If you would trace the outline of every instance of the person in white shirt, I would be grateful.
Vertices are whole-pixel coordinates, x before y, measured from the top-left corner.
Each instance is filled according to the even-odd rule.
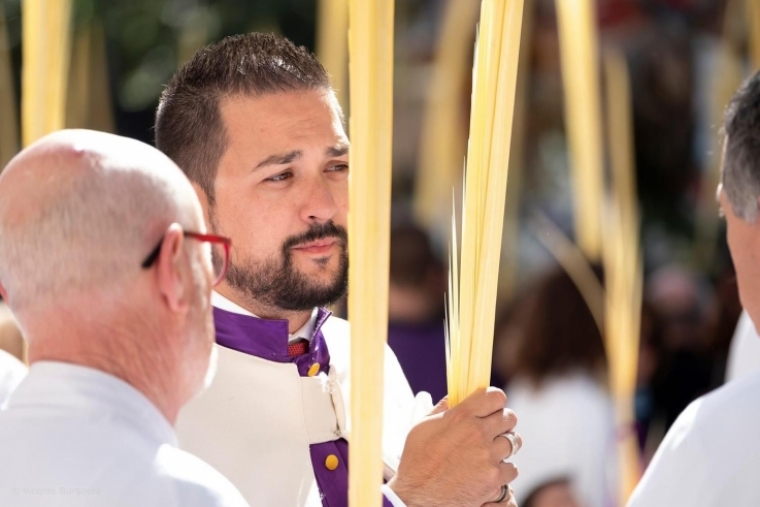
[[[678,418],[669,431],[628,503],[628,507],[661,507],[684,506],[717,507],[755,507],[760,504],[760,482],[755,478],[760,465],[760,439],[756,436],[760,423],[760,371],[731,382],[692,403]],[[727,108],[724,123],[725,136],[721,186],[718,190],[718,199],[727,223],[727,240],[736,271],[741,303],[756,326],[760,319],[760,221],[758,215],[760,202],[760,74],[755,74],[740,87]]]
[[[179,449],[172,426],[181,407],[201,390],[210,374],[213,329],[209,297],[215,274],[207,241],[223,241],[205,235],[201,208],[188,181],[168,158],[145,144],[103,133],[76,130],[53,133],[25,149],[10,162],[0,177],[0,293],[12,309],[27,339],[30,370],[0,413],[0,505],[18,507],[46,505],[88,507],[244,507],[248,505],[231,483],[205,462]]]
[[[1,411],[10,395],[21,382],[27,373],[27,366],[14,356],[0,349],[0,409]]]
[[[731,342],[726,369],[726,376],[725,381],[728,382],[751,375],[760,370],[760,339],[751,318],[745,309],[742,313],[738,322]]]
[[[513,459],[521,472],[513,484],[518,502],[522,505],[540,489],[561,479],[566,479],[568,489],[583,507],[609,507],[615,505],[616,494],[614,473],[616,432],[612,398],[605,384],[606,359],[602,335],[588,306],[572,280],[562,269],[556,268],[528,289],[525,296],[502,317],[495,336],[495,360],[499,373],[509,379],[506,390],[511,408],[520,414],[521,435],[530,444]]]
[[[349,322],[332,316],[326,308],[347,291],[348,139],[342,123],[342,114],[325,69],[312,54],[280,36],[252,33],[228,38],[200,50],[167,84],[156,114],[156,145],[186,172],[202,202],[210,230],[229,236],[234,246],[227,278],[218,286],[213,303],[219,361],[218,377],[210,389],[182,411],[176,428],[182,445],[226,474],[250,502],[276,506],[340,507],[347,505],[350,433],[348,425],[350,343],[363,337],[350,335]],[[415,398],[392,350],[385,348],[384,405],[377,408],[377,417],[383,417],[384,506],[473,506],[512,501],[508,485],[518,473],[513,464],[501,461],[512,454],[512,432],[517,422],[514,412],[504,409],[506,398],[501,390],[480,391],[447,412],[421,420],[432,407],[429,396]]]

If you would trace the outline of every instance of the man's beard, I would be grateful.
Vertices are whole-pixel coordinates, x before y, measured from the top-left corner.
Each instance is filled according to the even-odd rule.
[[[327,306],[337,301],[346,293],[348,280],[347,231],[330,220],[323,224],[313,225],[304,234],[288,237],[281,248],[281,256],[267,259],[261,263],[255,263],[245,258],[241,264],[233,263],[231,259],[226,278],[227,283],[263,305],[284,310],[297,311],[311,310],[315,307]],[[340,249],[338,269],[333,279],[326,284],[312,281],[294,266],[292,256],[292,247],[327,238],[335,238]],[[325,258],[316,261],[322,269],[326,269],[330,259]]]

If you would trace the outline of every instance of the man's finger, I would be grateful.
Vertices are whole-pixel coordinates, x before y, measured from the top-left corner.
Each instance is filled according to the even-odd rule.
[[[513,432],[509,432],[498,435],[494,440],[494,444],[493,448],[494,452],[494,461],[501,461],[510,458],[516,454],[522,446],[522,439],[519,434]]]
[[[505,463],[501,462],[499,466],[500,466],[500,479],[503,484],[507,485],[513,481],[518,477],[519,473],[518,468],[512,463]]]
[[[514,430],[518,422],[517,415],[512,410],[502,408],[500,411],[496,412],[485,418],[483,418],[486,433],[494,438],[499,435]]]
[[[446,397],[442,398],[429,414],[430,416],[438,414],[444,412],[449,409],[448,396],[444,396]]]
[[[491,387],[478,390],[469,396],[459,405],[460,409],[468,412],[477,417],[487,417],[503,409],[506,405],[507,398],[505,394],[501,389]]]
[[[507,486],[508,488],[508,492],[505,498],[498,502],[495,501],[501,497],[502,493],[501,487],[498,491],[494,497],[494,501],[492,501],[483,505],[483,507],[518,507],[513,491],[511,487]]]

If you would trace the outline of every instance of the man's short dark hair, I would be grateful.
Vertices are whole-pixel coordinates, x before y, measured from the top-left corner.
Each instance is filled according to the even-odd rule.
[[[182,168],[190,180],[199,185],[207,195],[211,205],[214,201],[214,182],[219,161],[226,149],[227,135],[219,107],[220,99],[238,95],[258,95],[281,92],[322,89],[331,89],[327,72],[314,55],[304,47],[298,47],[284,37],[262,33],[250,33],[226,38],[199,51],[171,80],[162,94],[156,117],[156,146]]]
[[[724,132],[726,136],[726,148],[722,175],[723,187],[735,214],[750,223],[756,219],[758,211],[758,197],[760,197],[760,71],[745,81],[733,97],[726,110],[724,121]]]

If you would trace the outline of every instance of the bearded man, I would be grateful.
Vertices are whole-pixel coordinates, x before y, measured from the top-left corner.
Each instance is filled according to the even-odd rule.
[[[229,478],[252,504],[272,506],[347,506],[348,454],[349,325],[325,309],[347,291],[348,139],[344,131],[341,112],[323,66],[309,52],[276,35],[254,34],[232,37],[201,50],[167,85],[156,116],[156,146],[174,160],[193,182],[211,231],[231,237],[233,246],[228,274],[213,296],[219,362],[218,375],[210,390],[188,406],[177,423],[182,446],[209,462]],[[415,399],[394,355],[387,349],[385,360],[384,406],[376,409],[384,415],[385,506],[476,506],[513,502],[508,485],[518,474],[514,466],[503,462],[519,446],[514,413],[504,409],[506,398],[501,390],[480,391],[449,411],[441,405],[433,415],[423,417],[432,407],[428,396]]]

